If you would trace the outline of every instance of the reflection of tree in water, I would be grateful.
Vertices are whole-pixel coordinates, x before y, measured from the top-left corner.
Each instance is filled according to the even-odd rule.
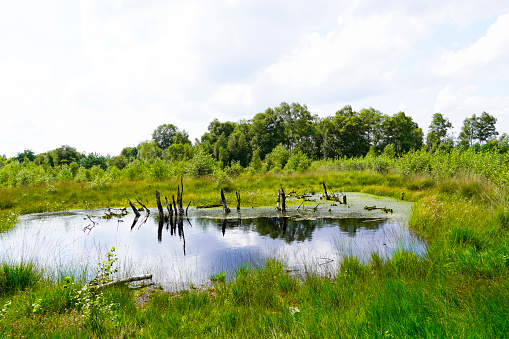
[[[158,220],[158,242],[161,243],[162,241],[162,233],[165,222],[166,224],[166,230],[170,230],[170,236],[176,236],[178,231],[179,238],[183,240],[183,249],[184,257],[186,254],[186,243],[183,225],[184,225],[183,218],[179,217],[173,218],[171,215],[168,219],[164,220]],[[190,225],[189,218],[188,220]]]
[[[287,243],[291,243],[295,241],[301,242],[303,241],[312,239],[312,234],[318,226],[324,223],[324,219],[312,220],[301,220],[297,221],[286,217],[274,217],[272,218],[258,218],[249,220],[252,224],[256,226],[256,230],[260,235],[264,236],[268,235],[271,239],[284,239]]]
[[[339,219],[328,218],[306,219],[297,219],[290,217],[284,217],[262,217],[247,219],[215,219],[197,218],[192,220],[194,224],[207,232],[209,228],[219,229],[224,236],[230,229],[238,228],[247,233],[255,231],[262,236],[268,236],[273,239],[281,239],[288,243],[299,242],[303,242],[307,240],[312,240],[314,230],[326,227],[338,227],[340,231],[345,233],[350,237],[355,237],[356,233],[359,228],[373,230],[380,228],[386,221],[382,219],[343,218]],[[171,217],[166,220],[158,220],[158,229],[157,236],[159,242],[162,242],[164,224],[166,224],[166,230],[169,230],[171,236],[177,236],[183,241],[183,251],[185,256],[186,250],[186,241],[184,233],[184,219],[179,217],[175,218]],[[137,222],[137,218],[135,218],[131,230]],[[192,227],[191,222],[187,219],[188,223]]]
[[[358,228],[360,228],[372,230],[376,230],[380,228],[384,224],[386,220],[385,219],[381,219],[373,220],[375,219],[352,218],[345,218],[343,219],[334,219],[329,221],[333,224],[337,224],[340,230],[345,233],[350,237],[355,237]]]
[[[374,220],[358,218],[351,218],[333,219],[319,218],[312,220],[298,220],[288,217],[259,217],[261,218],[243,219],[213,219],[207,220],[203,223],[197,219],[197,223],[201,225],[215,225],[225,235],[228,229],[239,228],[246,232],[255,231],[262,236],[268,236],[273,239],[283,239],[286,243],[301,242],[312,239],[312,235],[317,228],[332,227],[336,226],[350,237],[355,237],[358,228],[376,230],[382,226],[385,220]]]

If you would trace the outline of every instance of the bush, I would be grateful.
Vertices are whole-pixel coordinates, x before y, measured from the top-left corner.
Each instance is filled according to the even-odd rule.
[[[169,178],[169,174],[170,172],[167,164],[162,160],[158,158],[148,164],[146,164],[147,168],[147,179],[154,180],[162,180],[167,179]]]
[[[282,170],[286,165],[290,157],[290,152],[280,144],[274,148],[270,153],[266,155],[264,162],[265,167],[266,171],[272,170],[277,171]]]
[[[296,152],[298,153],[293,153],[288,160],[284,169],[285,169],[286,172],[302,172],[308,170],[311,164],[311,162],[307,156],[307,155],[303,153],[300,151]]]
[[[199,149],[190,161],[188,166],[187,173],[192,176],[196,177],[204,175],[209,175],[213,173],[216,169],[220,167],[217,161],[209,154],[207,154],[203,149]]]

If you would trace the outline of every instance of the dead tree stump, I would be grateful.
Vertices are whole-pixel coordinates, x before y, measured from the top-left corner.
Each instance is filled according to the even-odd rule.
[[[160,199],[160,194],[158,190],[156,190],[156,201],[159,214],[159,219],[161,223],[164,219],[164,213]]]
[[[326,199],[327,200],[329,200],[329,194],[328,196],[326,185],[324,180],[322,183],[323,184],[324,192]]]
[[[166,207],[169,213],[169,217],[170,219],[173,215],[173,211],[171,207],[169,206],[167,197],[165,195]]]
[[[227,205],[227,204],[224,193],[223,189],[221,189],[221,200],[223,207],[223,209],[226,214],[231,212],[231,211]]]
[[[133,203],[129,200],[129,203],[131,207],[132,208],[134,213],[135,213],[136,217],[139,217],[140,215],[139,211],[136,208]]]
[[[282,211],[284,212],[286,209],[286,198],[285,193],[283,188],[281,187],[282,188],[278,189],[277,206],[277,210]]]

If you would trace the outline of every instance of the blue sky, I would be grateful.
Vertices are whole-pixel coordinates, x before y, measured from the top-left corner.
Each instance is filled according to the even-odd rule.
[[[348,103],[356,110],[373,107],[388,115],[403,111],[412,117],[426,133],[433,113],[440,112],[451,121],[457,136],[464,118],[487,111],[498,119],[496,127],[500,134],[509,131],[509,2],[502,0],[468,1],[450,0],[404,1],[400,0],[374,1],[297,1],[187,0],[183,1],[99,0],[22,0],[2,3],[0,13],[0,111],[1,117],[0,154],[13,156],[27,148],[40,153],[68,144],[83,152],[118,155],[122,149],[150,138],[154,129],[161,124],[171,123],[188,132],[193,140],[200,137],[214,118],[224,121],[247,119],[284,101],[306,104],[312,113],[323,117],[331,115]]]

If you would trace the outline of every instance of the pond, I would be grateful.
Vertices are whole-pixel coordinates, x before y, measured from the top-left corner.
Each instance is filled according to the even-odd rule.
[[[337,206],[332,203],[322,203],[319,210],[304,207],[290,206],[287,213],[282,214],[273,208],[243,209],[239,212],[233,211],[225,217],[221,209],[207,210],[190,209],[187,217],[170,222],[159,223],[156,209],[149,214],[144,211],[138,220],[133,213],[104,220],[106,209],[68,211],[64,212],[33,214],[20,217],[16,227],[0,236],[0,256],[3,260],[32,261],[49,271],[54,270],[86,273],[90,279],[94,276],[97,263],[103,260],[107,251],[115,247],[121,276],[152,273],[156,282],[169,289],[177,289],[194,284],[203,284],[215,273],[225,272],[231,276],[239,265],[246,264],[255,266],[273,257],[280,258],[287,268],[301,273],[311,269],[325,274],[337,272],[343,255],[355,255],[362,261],[368,261],[374,251],[386,259],[401,248],[424,256],[426,244],[408,230],[407,222],[411,204],[364,195],[351,195],[349,206]],[[397,210],[393,213],[361,210],[359,206],[374,202]]]

